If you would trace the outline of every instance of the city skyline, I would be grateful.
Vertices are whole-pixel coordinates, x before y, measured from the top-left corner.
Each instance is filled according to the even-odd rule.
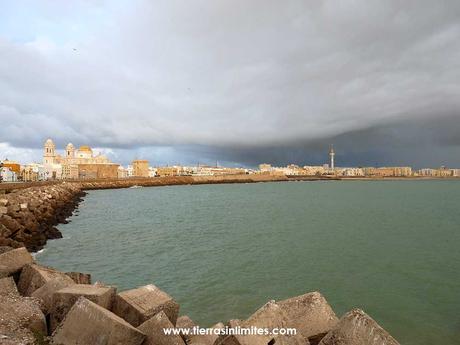
[[[275,161],[268,160],[257,162],[253,165],[249,165],[233,162],[228,162],[219,159],[211,160],[207,159],[193,161],[185,159],[183,162],[177,161],[163,161],[155,159],[151,160],[147,158],[151,155],[144,153],[119,160],[120,155],[117,154],[117,149],[98,148],[86,144],[78,145],[74,145],[70,142],[63,146],[57,145],[52,141],[52,145],[55,145],[55,150],[57,157],[65,159],[69,154],[69,145],[76,153],[79,150],[88,148],[95,157],[100,157],[106,163],[113,161],[121,166],[128,166],[133,160],[144,159],[152,163],[152,166],[158,167],[165,166],[204,166],[239,167],[249,169],[256,169],[262,164],[268,164],[279,167],[292,165],[305,166],[320,166],[326,164],[340,168],[382,167],[395,166],[405,166],[420,170],[421,169],[434,169],[446,167],[457,169],[457,166],[451,166],[446,164],[432,165],[413,166],[408,164],[383,164],[376,161],[374,164],[359,164],[355,165],[349,164],[342,164],[348,161],[339,155],[343,162],[339,161],[339,165],[335,164],[336,160],[336,146],[333,144],[328,144],[319,155],[320,159],[316,157],[312,160],[304,159],[304,161],[288,161],[284,164],[279,164]],[[33,149],[34,153],[25,156],[15,155],[16,151],[10,151],[13,155],[0,157],[0,161],[15,161],[22,165],[33,164],[47,164],[44,153],[48,141],[53,139],[49,138],[45,142],[40,149]],[[343,154],[347,154],[338,149]]]

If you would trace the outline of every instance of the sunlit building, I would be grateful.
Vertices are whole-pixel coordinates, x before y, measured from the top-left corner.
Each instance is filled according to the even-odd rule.
[[[91,147],[84,145],[76,149],[71,142],[66,147],[64,157],[56,152],[56,148],[54,142],[49,138],[44,145],[43,163],[45,170],[46,179],[79,179],[112,178],[117,178],[118,174],[118,165],[111,162],[106,156],[99,154],[93,154]]]

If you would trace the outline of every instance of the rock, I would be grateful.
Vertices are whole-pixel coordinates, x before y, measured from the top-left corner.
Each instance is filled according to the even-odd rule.
[[[19,291],[18,293],[17,287],[14,281],[13,277],[7,277],[5,278],[1,278],[0,281],[0,295],[8,295],[12,294],[18,296],[19,296]]]
[[[65,319],[59,326],[53,334],[52,339],[54,344],[68,345],[91,344],[118,345],[141,345],[146,336],[141,332],[119,317],[111,312],[81,296],[70,310]]]
[[[184,341],[180,335],[176,334],[165,334],[165,329],[173,330],[174,326],[164,312],[160,311],[151,318],[140,325],[137,329],[146,335],[143,345],[185,345]]]
[[[7,214],[8,212],[8,208],[3,206],[0,206],[0,216],[4,214]]]
[[[360,309],[354,309],[342,317],[334,328],[321,340],[320,345],[399,345],[399,343],[386,331],[382,328],[369,316]]]
[[[112,287],[101,287],[85,284],[73,284],[55,292],[53,295],[50,322],[50,329],[54,330],[64,318],[77,300],[82,296],[94,303],[106,309],[111,309],[112,303],[116,289]]]
[[[179,310],[179,304],[173,300],[171,296],[164,292],[154,285],[150,284],[139,288],[122,292],[116,295],[113,310],[114,313],[123,318],[131,324],[136,327],[147,320],[160,311],[163,311],[168,317],[173,325],[175,326]]]
[[[189,316],[185,315],[177,318],[176,323],[176,328],[183,329],[187,329],[191,330],[188,333],[180,332],[180,335],[187,344],[189,343],[191,339],[191,335],[189,333],[194,327],[198,326]]]
[[[46,321],[44,316],[40,309],[40,302],[34,298],[22,297],[18,295],[10,294],[8,295],[0,295],[0,334],[6,337],[11,344],[35,344],[35,335],[46,335]],[[4,343],[1,339],[0,343]]]
[[[207,334],[194,334],[190,336],[190,340],[186,344],[193,345],[215,345],[220,337],[220,332],[216,331],[226,328],[225,327],[223,323],[218,323],[208,329],[206,329]]]
[[[291,298],[276,303],[284,310],[288,319],[288,327],[296,328],[304,338],[308,339],[312,345],[317,345],[323,336],[337,324],[338,319],[334,312],[324,297],[318,292],[313,292]]]
[[[34,261],[32,257],[26,248],[17,248],[0,254],[0,266],[2,267],[2,271],[6,272],[10,275],[18,272],[22,270],[24,266],[33,262]]]
[[[0,254],[1,254],[5,253],[14,249],[14,248],[7,246],[0,246]]]
[[[287,316],[282,308],[273,301],[270,301],[263,306],[250,317],[239,325],[242,328],[257,329],[263,332],[266,330],[270,332],[275,329],[287,328],[288,320]],[[230,335],[224,338],[220,343],[227,345],[233,344],[238,345],[265,345],[269,344],[286,345],[306,345],[310,343],[299,334],[293,335],[282,335],[262,334],[260,335]]]
[[[27,264],[22,270],[18,284],[18,289],[20,293],[24,296],[31,296],[33,292],[44,285],[49,281],[55,279],[65,276],[65,274],[54,269],[36,264]]]
[[[43,306],[42,310],[45,315],[49,314],[51,312],[53,304],[53,297],[54,293],[62,289],[76,283],[69,277],[65,275],[57,276],[48,281],[43,285],[32,293],[31,296],[39,299],[43,301]]]
[[[91,284],[91,274],[86,273],[74,272],[66,272],[65,274],[75,281],[75,283],[80,284]]]
[[[22,203],[18,206],[20,206],[20,210],[27,210],[28,208],[28,203]]]
[[[9,200],[4,198],[1,198],[0,201],[0,206],[4,207],[8,206],[9,202]]]

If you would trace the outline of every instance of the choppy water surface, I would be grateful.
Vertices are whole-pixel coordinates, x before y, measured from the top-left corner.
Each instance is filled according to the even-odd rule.
[[[460,181],[337,181],[333,182],[299,182],[221,185],[183,186],[95,191],[90,191],[69,224],[59,226],[65,238],[49,242],[45,251],[36,257],[40,262],[65,270],[75,270],[92,273],[94,279],[117,285],[119,290],[154,283],[176,298],[181,303],[181,310],[203,325],[207,325],[232,318],[245,318],[269,299],[282,299],[315,290],[321,291],[339,315],[356,306],[362,307],[403,344],[419,345],[438,344],[460,344]]]

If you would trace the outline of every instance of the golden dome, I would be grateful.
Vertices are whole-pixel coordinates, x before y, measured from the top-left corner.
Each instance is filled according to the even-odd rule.
[[[92,150],[89,146],[85,145],[81,146],[80,145],[79,151],[93,152],[92,151]]]

